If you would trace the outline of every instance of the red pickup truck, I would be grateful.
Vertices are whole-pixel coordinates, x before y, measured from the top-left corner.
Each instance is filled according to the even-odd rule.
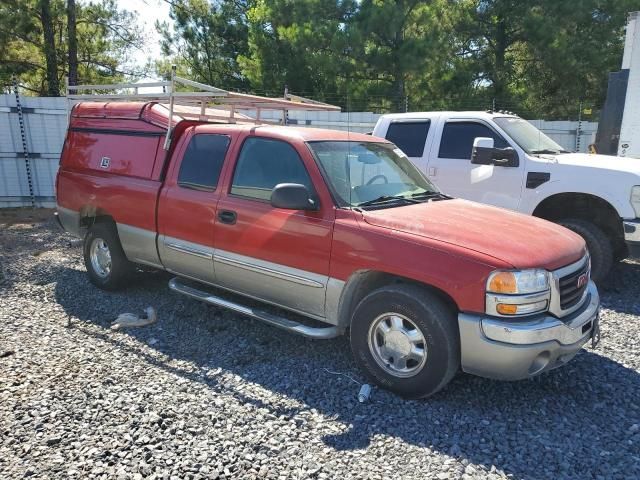
[[[331,338],[349,330],[355,361],[375,383],[410,398],[431,395],[446,385],[458,370],[492,378],[511,380],[527,378],[567,363],[598,330],[599,294],[590,279],[590,261],[581,237],[547,221],[443,195],[391,142],[373,136],[318,129],[207,123],[173,118],[170,147],[165,151],[162,146],[169,123],[168,109],[157,103],[110,102],[77,104],[72,111],[57,180],[57,215],[64,229],[84,239],[84,258],[90,281],[104,290],[122,287],[137,263],[174,273],[170,289],[312,338]]]

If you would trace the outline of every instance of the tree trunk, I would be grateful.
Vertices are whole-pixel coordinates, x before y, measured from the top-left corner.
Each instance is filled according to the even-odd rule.
[[[38,4],[40,11],[40,18],[43,29],[44,40],[43,49],[46,60],[47,92],[49,96],[60,96],[60,88],[58,78],[57,63],[54,32],[52,20],[49,0],[39,0]]]
[[[67,5],[68,38],[68,68],[69,85],[78,85],[78,68],[77,47],[76,24],[76,4],[75,0],[68,0]]]

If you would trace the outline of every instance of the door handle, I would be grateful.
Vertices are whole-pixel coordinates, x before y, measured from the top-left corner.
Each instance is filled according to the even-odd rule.
[[[437,173],[436,167],[429,167],[428,171],[428,175],[434,177],[432,176],[436,176],[436,171]]]
[[[222,210],[218,212],[218,219],[223,223],[232,225],[236,223],[237,217],[237,216],[236,212],[228,210]]]

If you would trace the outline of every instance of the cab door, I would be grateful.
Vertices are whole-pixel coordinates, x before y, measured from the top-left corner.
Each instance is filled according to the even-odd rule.
[[[518,209],[522,192],[525,159],[521,155],[517,166],[483,165],[472,164],[471,159],[474,140],[478,137],[494,138],[494,148],[516,147],[511,145],[494,128],[484,121],[468,119],[448,119],[439,126],[439,133],[435,136],[441,140],[435,142],[426,170],[428,176],[443,192],[452,196],[480,202],[514,210]]]
[[[248,135],[242,142],[234,169],[229,175],[228,186],[218,205],[215,226],[215,266],[217,283],[223,287],[274,304],[320,318],[325,317],[325,296],[327,287],[334,215],[334,206],[323,184],[318,170],[307,147],[301,142],[295,145],[286,140],[260,136]],[[304,184],[319,201],[319,211],[289,210],[271,207],[270,200],[272,188],[281,183]]]
[[[184,134],[184,141],[176,150],[177,160],[170,168],[158,204],[158,248],[161,260],[165,268],[174,273],[210,283],[215,283],[213,257],[215,233],[214,229],[216,209],[220,196],[218,185],[223,165],[232,140],[229,135],[206,133],[199,133],[193,128]]]

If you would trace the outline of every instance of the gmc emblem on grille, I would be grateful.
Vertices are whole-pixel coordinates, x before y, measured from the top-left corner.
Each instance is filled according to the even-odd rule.
[[[577,280],[577,288],[581,288],[587,285],[588,281],[588,275],[589,274],[585,273],[581,275],[580,275]]]

